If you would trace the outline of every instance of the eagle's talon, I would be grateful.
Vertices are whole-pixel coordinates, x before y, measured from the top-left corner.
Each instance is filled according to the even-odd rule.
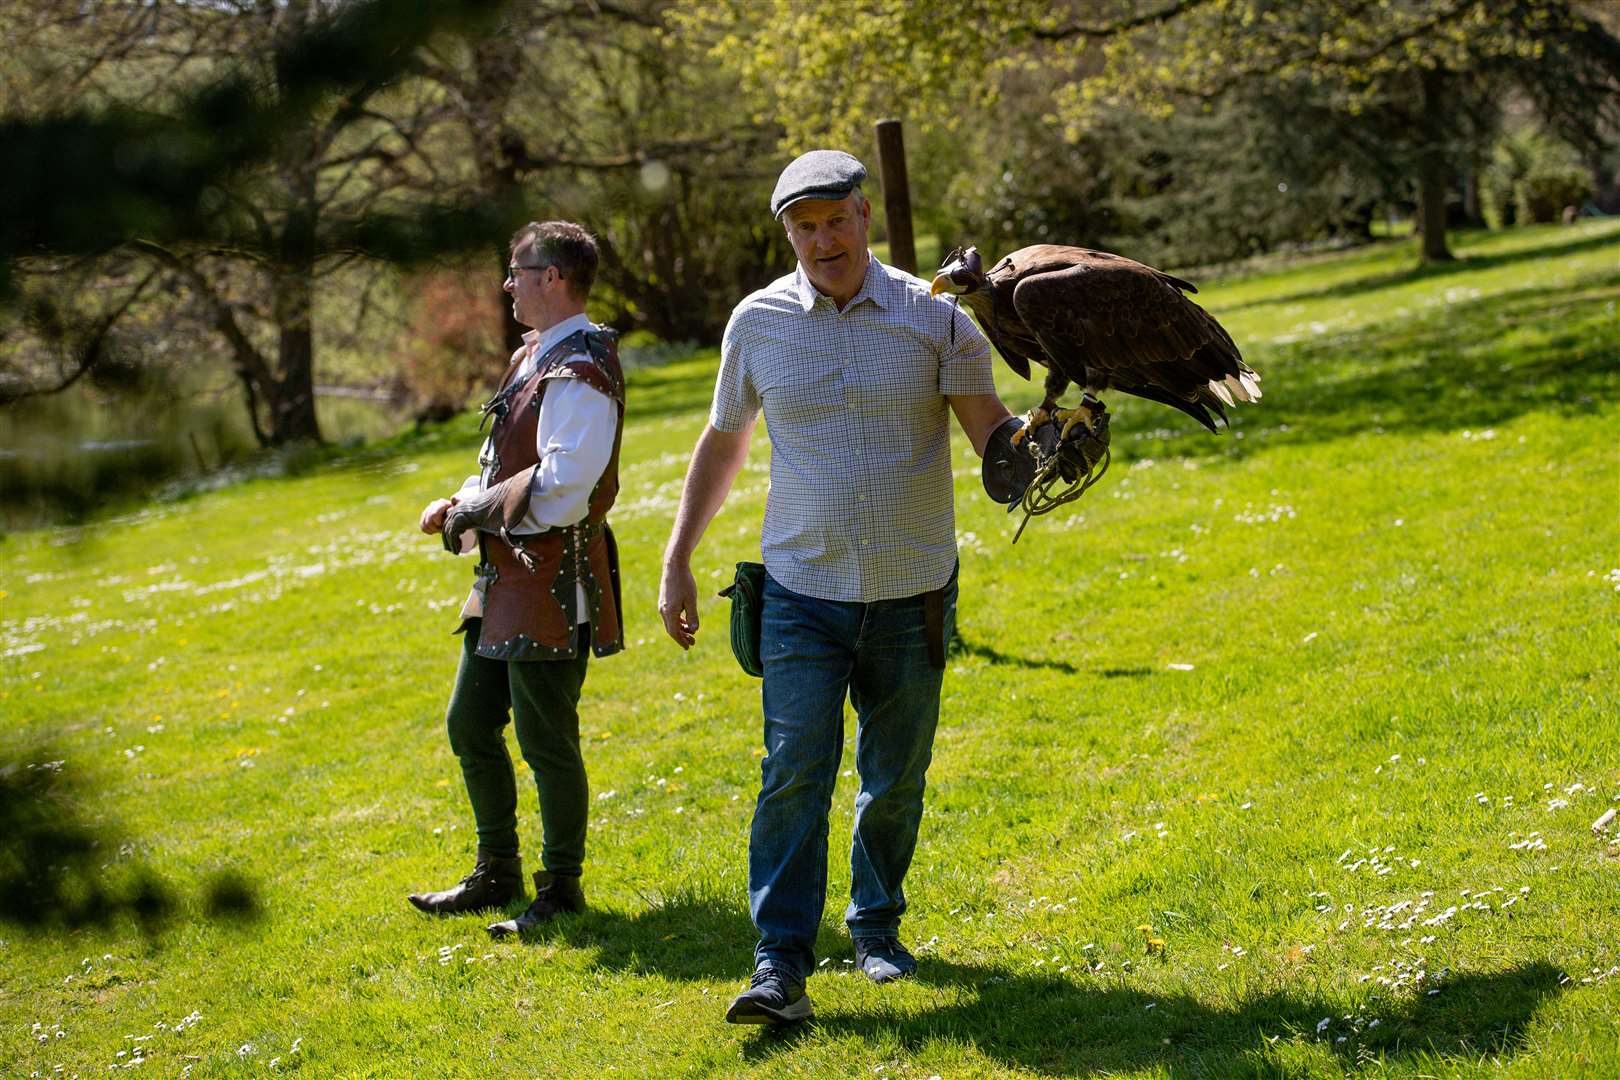
[[[1028,434],[1051,419],[1050,415],[1044,407],[1037,406],[1025,414],[1023,427],[1011,436],[1011,441],[1014,446],[1019,446]]]
[[[1092,410],[1084,405],[1071,410],[1058,410],[1054,415],[1054,420],[1062,421],[1063,425],[1060,432],[1059,442],[1067,441],[1071,431],[1077,424],[1083,422],[1088,432],[1095,432],[1096,428]]]

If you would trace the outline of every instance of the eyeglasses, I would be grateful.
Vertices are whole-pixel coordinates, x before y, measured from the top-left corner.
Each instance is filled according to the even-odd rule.
[[[519,273],[523,270],[531,269],[538,270],[543,270],[549,267],[544,264],[535,264],[515,265],[508,266],[508,273],[505,280],[507,284],[513,284],[517,279]]]

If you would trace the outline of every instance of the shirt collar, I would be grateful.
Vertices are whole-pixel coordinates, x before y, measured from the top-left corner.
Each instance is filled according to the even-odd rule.
[[[570,335],[579,330],[589,330],[593,325],[585,313],[580,313],[550,327],[543,331],[531,329],[523,334],[522,338],[527,348],[527,357],[538,357]]]
[[[867,270],[862,286],[844,310],[849,310],[865,299],[869,299],[880,308],[887,309],[891,301],[891,280],[886,267],[869,252]],[[812,310],[818,299],[823,296],[809,280],[801,264],[796,264],[795,283],[798,299],[803,311],[807,313]]]

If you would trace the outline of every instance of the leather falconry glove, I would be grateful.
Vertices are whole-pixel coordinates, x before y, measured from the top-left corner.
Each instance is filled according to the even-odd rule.
[[[522,522],[528,510],[537,465],[528,468],[455,504],[447,511],[441,534],[446,551],[459,555],[461,533],[470,528],[498,536],[512,546],[528,570],[534,572],[534,560],[510,531]]]
[[[991,434],[984,450],[982,466],[982,481],[987,494],[996,502],[1002,504],[1016,503],[1035,476],[1037,466],[1029,449],[1029,440],[1023,440],[1023,445],[1013,444],[1013,435],[1026,425],[1020,417],[1009,416]]]
[[[1077,423],[1067,438],[1061,437],[1059,425],[1055,422],[1049,422],[1040,426],[1026,442],[1039,462],[1056,456],[1059,477],[1066,483],[1072,484],[1082,477],[1089,476],[1108,451],[1111,441],[1109,413],[1101,411],[1095,415],[1091,427]]]

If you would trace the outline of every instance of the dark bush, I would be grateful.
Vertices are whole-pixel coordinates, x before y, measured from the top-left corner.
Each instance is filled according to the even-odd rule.
[[[1535,129],[1519,129],[1505,134],[1496,143],[1489,162],[1481,174],[1479,184],[1481,208],[1488,225],[1498,229],[1535,220],[1556,221],[1566,203],[1559,203],[1553,207],[1549,216],[1524,218],[1519,199],[1519,187],[1532,175],[1580,172],[1580,161],[1575,151],[1561,142]]]
[[[1526,176],[1515,185],[1515,204],[1517,220],[1522,223],[1546,223],[1560,221],[1565,208],[1571,206],[1578,208],[1591,198],[1594,191],[1591,176],[1583,169],[1567,167],[1562,168],[1542,167]]]

